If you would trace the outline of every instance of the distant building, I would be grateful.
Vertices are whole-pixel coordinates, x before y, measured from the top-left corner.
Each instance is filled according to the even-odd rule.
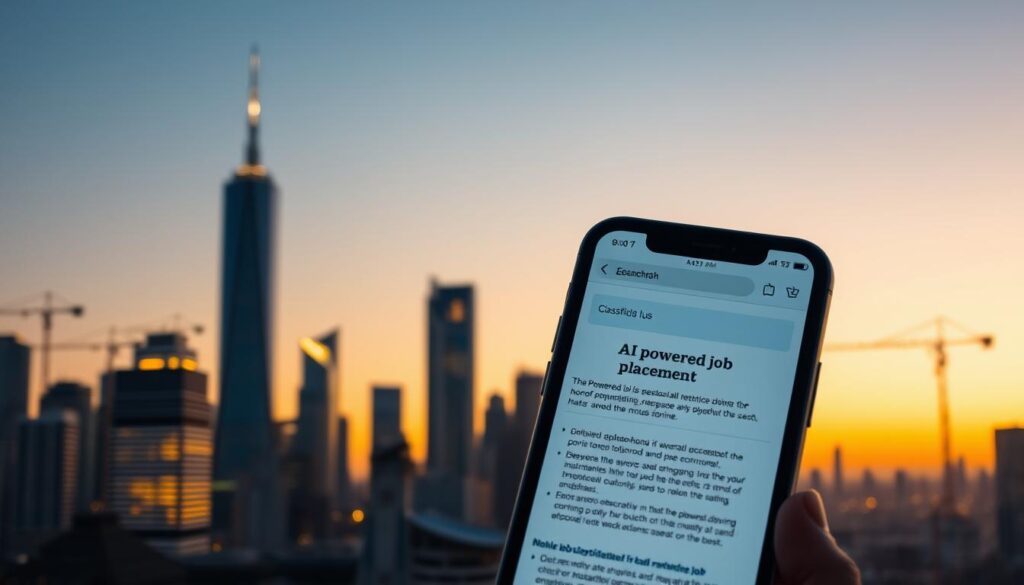
[[[23,417],[16,425],[16,457],[17,465],[13,480],[13,499],[10,518],[11,540],[9,550],[19,553],[30,553],[41,543],[71,526],[77,491],[78,461],[80,433],[77,415],[66,411],[51,411],[41,414],[38,419],[31,420]]]
[[[472,526],[444,517],[426,514],[413,514],[408,519],[409,545],[409,585],[423,585],[441,583],[456,585],[487,585],[494,584],[505,538],[504,532]]]
[[[411,470],[408,447],[400,429],[400,393],[398,388],[374,388],[372,411],[372,442],[370,496],[365,527],[361,573],[364,585],[405,585],[407,572],[407,547],[406,518],[407,500],[406,487],[408,474]]]
[[[27,416],[27,409],[29,385],[30,348],[13,335],[2,335],[0,339],[0,515],[9,517],[13,484],[15,438],[19,419]],[[10,527],[8,522],[0,522],[0,552],[4,551]]]
[[[844,497],[843,471],[841,447],[837,445],[834,450],[833,471],[833,477],[832,488],[838,504],[840,500]]]
[[[199,371],[194,352],[188,348],[183,335],[173,332],[148,334],[145,344],[136,349],[133,369],[116,372],[116,393],[112,407],[112,426],[110,488],[110,508],[121,517],[123,525],[145,539],[150,546],[171,557],[207,553],[210,549],[210,515],[212,443],[206,374]]]
[[[996,467],[995,472],[997,527],[999,550],[1004,558],[1019,562],[1024,560],[1024,427],[999,429],[995,431],[996,455]]]
[[[0,339],[0,443],[8,444],[15,431],[15,426],[18,418],[27,415],[29,380],[30,348],[13,335],[2,335]]]
[[[110,498],[109,490],[110,486],[110,458],[112,423],[112,411],[115,392],[116,374],[112,371],[103,373],[100,377],[100,390],[99,405],[96,411],[95,422],[94,469],[94,498],[105,504],[109,504]]]
[[[517,374],[515,385],[516,405],[514,423],[521,433],[520,441],[525,443],[524,451],[528,447],[539,410],[542,386],[544,375],[540,373],[521,371]]]
[[[486,525],[502,529],[506,528],[511,510],[507,498],[510,490],[501,484],[509,480],[509,466],[516,466],[514,459],[516,436],[506,411],[503,397],[496,393],[490,397],[489,406],[485,414],[485,425],[479,451],[479,475],[483,481],[485,490],[489,492],[490,499]],[[506,500],[499,499],[499,494],[505,496]]]
[[[304,376],[299,395],[299,419],[291,450],[298,466],[301,480],[291,495],[291,517],[289,521],[293,535],[297,533],[302,540],[321,540],[330,536],[332,515],[335,509],[338,433],[337,423],[338,387],[338,353],[339,331],[335,329],[316,339],[303,337],[299,344]]]
[[[509,438],[503,447],[501,456],[502,462],[494,487],[495,513],[498,528],[505,529],[510,521],[539,409],[541,388],[544,378],[543,374],[525,371],[519,371],[515,381],[516,409],[509,426]]]
[[[250,58],[250,87],[247,107],[249,136],[245,160],[224,188],[221,302],[220,397],[215,439],[213,518],[214,539],[218,546],[272,550],[280,543],[282,525],[280,499],[271,414],[273,340],[277,189],[259,155],[258,134],[261,106],[258,94],[259,55],[254,52]]]
[[[870,469],[864,469],[862,475],[862,480],[861,484],[862,488],[862,495],[864,498],[877,497],[878,493],[877,484],[874,474]]]
[[[980,468],[976,475],[976,479],[969,488],[970,509],[970,515],[973,521],[979,526],[980,550],[983,556],[987,557],[998,549],[997,511],[997,502],[994,485],[991,474],[984,468]],[[1024,571],[1024,563],[1020,568]]]
[[[343,515],[349,513],[354,505],[349,467],[348,448],[348,419],[343,416],[338,418],[337,449],[337,469],[336,492],[336,501],[338,509]]]
[[[967,466],[965,457],[961,455],[957,458],[954,476],[954,493],[957,500],[964,500],[968,495],[968,489]]]
[[[907,472],[903,469],[897,469],[894,474],[893,489],[893,505],[897,514],[904,514],[906,510],[909,500],[909,486]]]
[[[539,373],[521,371],[517,374],[515,382],[516,408],[512,423],[512,430],[515,444],[514,461],[520,475],[531,441],[534,428],[539,411],[541,393],[544,375]]]
[[[432,281],[428,307],[428,434],[427,475],[417,493],[418,508],[461,519],[466,513],[466,485],[470,472],[473,436],[474,352],[474,292],[471,286],[447,287]]]
[[[484,445],[497,445],[505,439],[504,435],[509,425],[509,418],[505,406],[505,400],[499,393],[495,392],[489,397],[488,407],[485,413],[485,421],[483,439]]]
[[[371,432],[373,449],[387,448],[405,441],[401,428],[401,387],[375,386],[372,390],[372,403]]]
[[[95,467],[93,458],[94,440],[94,419],[90,388],[80,383],[69,381],[59,381],[48,389],[41,399],[40,412],[72,412],[78,417],[80,434],[78,464],[76,506],[77,510],[87,510],[93,498],[94,478]]]

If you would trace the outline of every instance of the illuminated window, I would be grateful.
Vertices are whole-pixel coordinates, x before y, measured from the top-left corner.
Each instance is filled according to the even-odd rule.
[[[177,369],[179,366],[179,358],[176,356],[170,356],[167,361],[167,367],[170,369]]]
[[[186,440],[184,446],[184,451],[185,455],[202,456],[212,456],[212,447],[208,441]]]
[[[187,358],[182,358],[181,363],[181,367],[186,370],[191,371],[195,371],[197,368],[197,363],[194,359],[185,357]]]
[[[162,441],[160,450],[161,452],[161,459],[165,461],[178,461],[181,457],[181,450],[179,446],[178,437],[173,434],[168,436]]]
[[[138,361],[138,369],[143,370],[156,370],[163,369],[165,365],[165,362],[163,358],[154,358],[143,358]]]
[[[464,321],[465,317],[465,303],[460,299],[453,299],[449,305],[448,320],[453,323],[460,323]]]

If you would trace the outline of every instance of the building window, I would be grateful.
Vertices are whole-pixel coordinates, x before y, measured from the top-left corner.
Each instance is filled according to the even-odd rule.
[[[449,305],[448,316],[448,320],[453,323],[462,323],[465,318],[465,305],[462,299],[453,299]]]

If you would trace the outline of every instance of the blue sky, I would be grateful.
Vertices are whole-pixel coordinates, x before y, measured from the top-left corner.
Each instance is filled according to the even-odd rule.
[[[542,368],[578,240],[588,226],[607,215],[628,214],[807,236],[834,254],[839,284],[831,331],[853,338],[879,336],[942,311],[1007,331],[1006,365],[1024,352],[1024,321],[996,293],[1018,285],[1024,266],[1006,250],[1021,250],[1024,176],[1024,4],[920,2],[830,4],[699,2],[396,3],[170,2],[105,4],[4,3],[0,16],[0,303],[50,288],[89,306],[87,320],[59,323],[57,338],[86,338],[110,326],[157,322],[176,312],[210,327],[197,342],[204,365],[215,371],[221,186],[243,155],[246,53],[255,41],[263,54],[263,156],[281,188],[277,391],[279,413],[289,416],[298,382],[296,338],[342,325],[346,410],[364,412],[366,387],[375,380],[404,383],[415,414],[423,396],[423,318],[428,276],[478,283],[481,301],[478,393],[507,390],[516,366]],[[102,364],[99,355],[62,354],[55,362],[56,373],[89,380]],[[36,336],[36,324],[4,319],[0,327]]]

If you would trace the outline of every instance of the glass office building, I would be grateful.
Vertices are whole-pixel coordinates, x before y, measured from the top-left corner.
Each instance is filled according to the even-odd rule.
[[[427,474],[418,484],[416,497],[418,509],[460,519],[466,515],[466,486],[470,473],[473,438],[474,348],[474,296],[472,286],[442,286],[432,281],[428,307],[428,437]]]
[[[133,369],[116,372],[116,392],[112,409],[112,438],[110,464],[111,508],[121,519],[122,524],[142,537],[154,548],[173,557],[205,553],[210,551],[212,437],[210,429],[210,408],[207,398],[207,375],[198,370],[194,352],[187,348],[184,337],[178,333],[156,333],[148,336],[145,344],[137,349]]]
[[[299,393],[299,418],[292,446],[292,458],[299,480],[292,492],[289,518],[292,537],[298,536],[300,541],[330,537],[333,513],[336,509],[336,483],[338,479],[338,425],[337,408],[339,399],[338,390],[338,348],[340,332],[335,329],[317,338],[303,337],[299,343],[303,374],[303,383]]]

